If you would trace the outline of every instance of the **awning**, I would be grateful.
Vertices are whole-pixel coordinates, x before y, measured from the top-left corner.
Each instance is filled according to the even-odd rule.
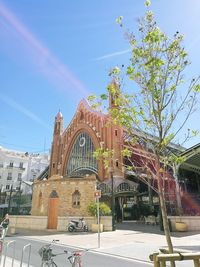
[[[188,149],[182,153],[180,155],[185,157],[185,161],[184,162],[180,164],[180,168],[183,169],[195,172],[200,173],[200,144],[198,144]]]

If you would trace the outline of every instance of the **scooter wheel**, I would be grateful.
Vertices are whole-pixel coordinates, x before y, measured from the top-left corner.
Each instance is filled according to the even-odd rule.
[[[73,232],[74,231],[74,227],[73,226],[69,226],[68,229],[69,232]]]

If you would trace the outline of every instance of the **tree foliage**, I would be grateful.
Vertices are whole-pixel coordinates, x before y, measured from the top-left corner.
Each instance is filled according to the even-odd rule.
[[[101,102],[108,99],[108,95],[112,97],[114,104],[108,111],[111,119],[111,123],[123,127],[127,134],[124,144],[123,156],[129,159],[128,170],[137,170],[134,162],[131,157],[134,152],[134,146],[142,139],[144,144],[142,148],[146,149],[146,144],[151,143],[151,148],[152,156],[150,157],[148,151],[144,155],[142,163],[147,176],[142,180],[152,186],[152,180],[157,181],[157,190],[160,200],[165,231],[170,252],[173,251],[168,229],[166,211],[161,180],[165,177],[165,170],[168,166],[181,163],[184,159],[183,157],[177,157],[176,153],[168,147],[173,146],[172,142],[180,145],[180,133],[185,130],[186,123],[195,109],[197,101],[197,95],[200,91],[199,77],[196,78],[192,77],[188,83],[184,75],[185,70],[190,64],[187,53],[183,44],[183,36],[178,31],[171,37],[165,34],[158,26],[153,13],[149,8],[150,4],[149,0],[144,3],[147,9],[144,17],[138,21],[138,35],[126,31],[126,36],[131,48],[131,56],[129,65],[121,69],[117,66],[112,69],[109,74],[112,80],[107,89],[107,98],[104,94],[98,98],[93,97],[91,102],[97,102],[99,107]],[[198,135],[198,131],[194,130],[188,130],[184,135],[181,145],[185,142],[192,136]],[[124,82],[125,78],[133,82],[133,86],[128,88],[128,90],[124,91]],[[96,152],[96,157],[104,157],[105,150],[101,149]],[[121,16],[115,20],[123,29],[123,17]],[[108,151],[106,151],[108,158],[109,158]]]

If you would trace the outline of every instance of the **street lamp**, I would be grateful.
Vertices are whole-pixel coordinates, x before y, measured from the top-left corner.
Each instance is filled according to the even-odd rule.
[[[18,192],[19,193],[17,207],[17,215],[21,214],[20,213],[21,197],[21,188],[22,180],[20,180],[20,182]]]
[[[111,165],[109,169],[110,173],[111,183],[111,203],[112,219],[112,231],[115,231],[116,230],[115,225],[115,203],[114,188],[114,182],[113,171],[112,162],[111,160]]]
[[[8,209],[8,213],[10,213],[11,203],[12,194],[13,190],[13,185],[12,183],[9,196]]]

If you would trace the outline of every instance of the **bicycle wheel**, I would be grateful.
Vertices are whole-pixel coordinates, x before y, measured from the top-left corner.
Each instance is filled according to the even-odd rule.
[[[46,263],[42,263],[41,267],[58,267],[55,262],[50,262],[52,263],[44,262]]]
[[[72,267],[82,267],[82,264],[80,259],[75,259],[72,265]]]

